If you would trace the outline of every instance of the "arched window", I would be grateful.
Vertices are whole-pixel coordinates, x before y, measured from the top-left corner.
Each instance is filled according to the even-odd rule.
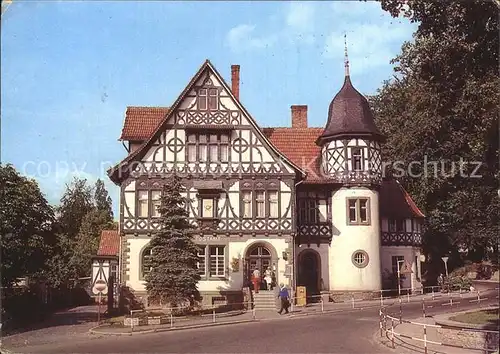
[[[141,260],[140,271],[141,279],[144,279],[146,275],[150,272],[152,268],[150,262],[151,262],[152,252],[152,248],[150,247],[146,247],[143,251],[141,256]]]

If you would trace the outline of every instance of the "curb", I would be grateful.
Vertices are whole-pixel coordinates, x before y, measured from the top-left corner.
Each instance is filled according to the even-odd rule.
[[[344,309],[326,310],[323,312],[310,312],[294,314],[290,314],[290,316],[284,317],[270,318],[254,319],[235,321],[231,321],[202,324],[168,328],[162,328],[147,330],[138,330],[135,332],[109,332],[96,330],[99,328],[103,328],[110,326],[105,324],[96,326],[88,330],[88,333],[92,335],[128,336],[161,332],[185,330],[200,328],[212,327],[228,325],[233,325],[256,322],[276,321],[311,316],[319,316],[327,314],[344,312],[342,313],[347,313],[356,312],[361,310],[379,307],[376,305],[370,306],[352,309]]]
[[[205,324],[194,325],[178,327],[160,328],[148,330],[139,330],[135,332],[116,332],[96,331],[96,329],[104,327],[109,325],[100,325],[89,329],[88,333],[94,335],[99,335],[122,336],[130,336],[135,335],[155,333],[160,332],[175,331],[193,329],[200,328],[221,326],[235,324],[240,324],[253,322],[257,322],[260,320],[256,319],[256,320],[251,319],[249,320],[245,320],[226,322],[221,322]]]

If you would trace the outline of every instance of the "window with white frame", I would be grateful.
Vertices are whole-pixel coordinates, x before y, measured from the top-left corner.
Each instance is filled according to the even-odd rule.
[[[161,215],[159,209],[159,208],[161,204],[161,191],[153,191],[155,190],[151,191],[151,195],[152,203],[151,201],[152,209],[152,217],[160,217]]]
[[[405,232],[406,230],[406,223],[405,219],[398,219],[396,222],[396,227],[398,232]]]
[[[389,219],[388,221],[389,227],[389,231],[392,232],[396,232],[396,220],[394,219]]]
[[[209,246],[210,257],[209,261],[210,265],[209,269],[211,277],[225,277],[225,246]]]
[[[148,191],[146,190],[141,190],[139,191],[138,192],[138,217],[143,217],[145,218],[149,216],[148,214],[149,210],[148,205],[149,207],[148,198]]]
[[[363,160],[362,155],[362,149],[360,148],[351,148],[352,160],[352,167],[354,171],[359,171],[363,170],[362,161]]]
[[[197,161],[204,162],[227,162],[229,158],[229,134],[225,132],[220,132],[204,133],[194,132],[192,133],[188,133],[186,142],[187,146],[187,158],[188,162],[193,162]]]
[[[278,212],[279,214],[278,207],[278,192],[276,191],[268,191],[269,214],[270,219],[271,218],[278,218]]]
[[[200,88],[198,91],[197,97],[197,101],[198,109],[203,110],[208,110],[206,109],[215,110],[218,108],[218,99],[219,93],[217,88]]]
[[[265,212],[265,192],[263,191],[256,191],[255,193],[256,199],[255,197],[256,205],[256,217],[259,218],[264,218],[266,217]]]
[[[370,219],[369,198],[347,198],[347,225],[370,225]]]
[[[198,270],[200,275],[202,276],[206,275],[206,246],[199,246],[197,256],[198,256],[197,267]]]
[[[252,192],[250,191],[243,191],[242,194],[242,203],[243,217],[246,218],[251,218],[252,216]]]
[[[404,256],[392,256],[391,260],[392,262],[392,270],[393,274],[397,274],[399,268],[400,270],[403,265],[404,261]]]

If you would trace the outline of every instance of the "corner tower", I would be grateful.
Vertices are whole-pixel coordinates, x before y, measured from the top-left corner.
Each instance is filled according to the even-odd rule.
[[[380,236],[379,191],[382,178],[381,163],[381,144],[384,138],[377,128],[367,99],[353,87],[350,76],[346,45],[345,56],[345,78],[343,86],[330,103],[327,122],[322,134],[316,141],[321,148],[321,169],[324,177],[335,186],[332,193],[332,221],[335,232],[329,250],[329,277],[330,289],[334,291],[368,291],[381,289]]]

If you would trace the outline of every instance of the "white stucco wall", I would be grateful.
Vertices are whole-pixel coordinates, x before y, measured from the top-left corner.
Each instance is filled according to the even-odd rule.
[[[380,243],[379,200],[378,192],[367,188],[357,187],[355,188],[342,188],[333,192],[332,201],[332,219],[334,228],[339,231],[334,233],[329,254],[329,289],[335,291],[354,290],[381,290]],[[370,197],[370,225],[347,225],[347,210],[346,201],[347,197]],[[363,250],[369,254],[369,261],[367,266],[363,268],[356,267],[352,261],[352,255],[357,250]]]
[[[199,291],[218,291],[233,290],[238,291],[242,289],[243,285],[243,263],[246,253],[251,246],[260,242],[273,247],[278,257],[276,273],[277,281],[290,285],[285,275],[286,265],[287,262],[282,257],[283,252],[287,250],[288,245],[283,238],[256,238],[258,237],[243,241],[238,241],[230,242],[226,248],[228,252],[228,264],[226,264],[227,280],[204,280],[200,281],[198,287]],[[140,279],[140,269],[141,265],[140,258],[143,250],[150,240],[143,238],[133,238],[127,240],[127,246],[130,251],[128,270],[129,279],[126,281],[126,285],[137,291],[145,291],[145,284],[144,280]],[[234,257],[240,259],[239,272],[232,272],[231,266],[231,262]]]
[[[129,279],[124,283],[135,291],[145,291],[145,284],[144,280],[140,279],[140,268],[141,264],[140,259],[143,250],[150,240],[149,238],[128,238],[127,241],[127,247],[129,250],[129,261],[127,274]]]
[[[409,246],[383,246],[381,249],[381,262],[383,277],[392,272],[392,256],[403,256],[405,261],[408,261],[411,266],[412,274],[402,281],[402,287],[414,289],[422,286],[421,279],[420,249]],[[418,256],[418,262],[416,259]]]

